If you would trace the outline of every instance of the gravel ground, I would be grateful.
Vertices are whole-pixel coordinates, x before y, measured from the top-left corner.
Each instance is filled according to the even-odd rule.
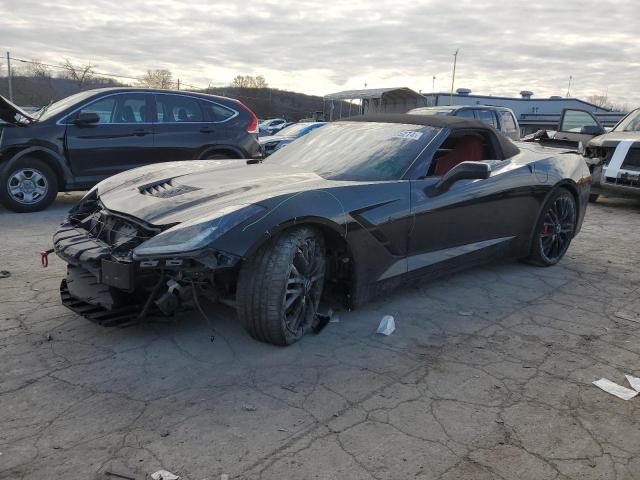
[[[186,479],[248,478],[253,479],[519,479],[640,479],[640,396],[625,403],[590,384],[602,376],[622,384],[626,373],[640,376],[640,323],[617,317],[640,315],[640,202],[606,198],[589,208],[583,230],[560,265],[546,269],[508,262],[477,269],[394,293],[351,313],[341,312],[337,323],[291,347],[279,348],[254,342],[237,323],[230,308],[212,307],[216,338],[205,321],[194,312],[165,323],[149,323],[127,328],[104,329],[62,308],[57,289],[66,268],[56,257],[47,270],[40,268],[38,251],[49,247],[52,231],[80,194],[64,194],[48,211],[21,216],[0,209],[0,270],[11,270],[11,276],[0,280],[0,479],[100,479],[109,468],[141,474],[164,468]],[[398,329],[389,338],[373,334],[383,314],[394,314]]]

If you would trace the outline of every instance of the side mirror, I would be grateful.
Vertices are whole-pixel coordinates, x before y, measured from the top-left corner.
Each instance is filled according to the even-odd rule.
[[[586,125],[581,128],[580,133],[583,134],[598,136],[603,134],[605,133],[604,129],[597,125]]]
[[[93,124],[100,122],[100,117],[97,113],[93,112],[86,112],[84,113],[79,113],[73,121],[72,123],[79,126]]]
[[[453,184],[460,180],[467,179],[489,179],[491,172],[491,168],[489,164],[481,162],[476,162],[466,161],[460,163],[447,172],[436,185],[429,187],[425,193],[429,196],[435,196],[439,194],[444,193],[450,189]]]

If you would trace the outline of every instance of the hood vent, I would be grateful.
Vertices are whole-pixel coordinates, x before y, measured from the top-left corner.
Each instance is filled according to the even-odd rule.
[[[164,180],[152,184],[139,187],[140,194],[161,198],[172,198],[180,195],[198,190],[200,190],[200,188],[184,185],[180,185],[174,184],[172,179]]]

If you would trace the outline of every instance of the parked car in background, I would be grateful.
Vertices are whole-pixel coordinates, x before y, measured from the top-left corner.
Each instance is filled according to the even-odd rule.
[[[563,110],[558,128],[554,131],[542,130],[525,138],[524,141],[540,143],[547,146],[570,147],[578,150],[584,155],[592,175],[590,201],[596,201],[601,194],[620,196],[640,196],[640,107],[625,116],[611,131],[607,132],[594,115],[586,110],[572,109]]]
[[[0,96],[0,118],[5,121],[0,142],[0,200],[7,208],[19,212],[30,212],[44,209],[53,201],[59,191],[83,190],[114,174],[143,165],[179,160],[198,159],[258,158],[261,154],[257,138],[257,119],[253,112],[239,101],[223,97],[188,92],[131,88],[109,88],[82,92],[63,99],[33,113],[26,112]]]
[[[349,306],[359,305],[421,275],[433,278],[500,257],[515,257],[543,267],[559,263],[582,226],[589,190],[589,171],[580,154],[530,145],[522,149],[487,124],[460,118],[406,115],[365,116],[331,123],[277,151],[268,161],[249,165],[244,162],[183,162],[167,167],[152,165],[107,179],[86,195],[54,234],[54,250],[69,266],[60,287],[63,305],[105,326],[127,323],[151,313],[169,315],[193,306],[202,312],[200,297],[234,306],[243,325],[255,339],[279,345],[289,345],[317,326],[320,299],[330,290]]]
[[[293,141],[320,127],[324,126],[326,122],[302,122],[289,125],[275,134],[270,136],[260,137],[259,141],[262,151],[264,157],[268,156],[275,151],[287,145]]]
[[[513,140],[520,140],[520,127],[514,112],[510,109],[505,107],[487,106],[478,105],[476,106],[452,106],[422,107],[410,110],[408,113],[412,114],[429,115],[438,115],[455,116],[463,118],[479,120],[494,127],[494,128]]]
[[[260,136],[265,136],[272,135],[276,133],[288,125],[288,123],[285,119],[278,118],[272,119],[264,120],[258,124],[258,132]]]

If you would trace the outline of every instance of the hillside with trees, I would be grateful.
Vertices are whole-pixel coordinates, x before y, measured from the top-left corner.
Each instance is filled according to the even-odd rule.
[[[99,74],[92,64],[75,64],[66,59],[56,70],[36,60],[13,69],[12,84],[14,102],[20,106],[31,107],[40,107],[81,91],[99,88],[125,86],[132,86],[178,90],[176,89],[226,96],[240,100],[255,112],[259,118],[283,117],[291,121],[312,117],[315,112],[321,112],[325,109],[322,97],[271,88],[264,77],[258,77],[237,75],[228,87],[195,88],[191,85],[180,84],[171,71],[165,69],[149,70],[140,78],[128,80],[120,76]],[[0,69],[5,75],[0,77],[0,95],[9,98],[8,82],[5,65],[0,65]]]

